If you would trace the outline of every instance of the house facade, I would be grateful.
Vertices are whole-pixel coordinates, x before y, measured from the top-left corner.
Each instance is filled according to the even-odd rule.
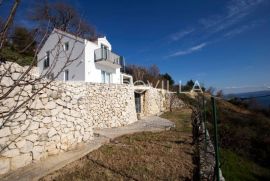
[[[112,47],[110,43],[106,38],[107,37],[98,38],[94,41],[87,40],[62,31],[55,28],[51,33],[41,49],[40,50],[37,56],[38,60],[38,67],[40,75],[46,75],[47,78],[57,76],[57,80],[68,81],[80,81],[96,83],[112,83],[117,84],[128,83],[132,83],[132,76],[120,72],[125,63],[123,57],[113,52],[112,51]]]

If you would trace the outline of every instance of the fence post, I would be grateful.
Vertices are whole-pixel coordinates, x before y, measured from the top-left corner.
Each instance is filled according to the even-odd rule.
[[[215,159],[216,161],[215,166],[215,170],[217,178],[217,181],[220,181],[219,168],[219,156],[218,139],[218,132],[217,121],[216,106],[216,102],[214,97],[211,97],[212,108],[213,112],[213,116],[214,130],[214,139],[215,155]]]
[[[203,93],[203,116],[204,130],[205,145],[205,155],[207,151],[207,136],[206,121],[206,115],[205,100],[205,96]]]

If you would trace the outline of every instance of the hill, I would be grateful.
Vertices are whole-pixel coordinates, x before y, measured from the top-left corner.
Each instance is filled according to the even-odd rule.
[[[270,138],[269,140],[270,132],[270,118],[258,111],[250,110],[233,104],[225,100],[221,100],[217,99],[217,109],[219,136],[221,151],[221,157],[222,169],[225,179],[230,180],[270,180]],[[207,127],[211,134],[213,131],[211,106],[209,97],[208,95],[206,108],[207,114],[207,120],[208,122]],[[198,103],[196,100],[182,94],[180,96],[185,102],[194,106]]]

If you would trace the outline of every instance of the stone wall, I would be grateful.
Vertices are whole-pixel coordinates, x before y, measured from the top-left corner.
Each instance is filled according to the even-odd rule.
[[[82,82],[68,82],[54,81],[41,91],[39,91],[42,86],[47,84],[48,80],[37,80],[37,74],[29,74],[21,81],[21,85],[16,87],[6,98],[0,100],[0,174],[19,168],[31,163],[47,157],[49,155],[56,154],[71,149],[79,143],[89,141],[93,139],[93,128],[115,127],[122,126],[137,121],[135,109],[134,90],[132,86],[126,85],[91,84]],[[26,69],[16,64],[13,64],[6,74],[2,78],[0,84],[0,98],[4,95]],[[10,63],[0,65],[0,75],[3,75],[6,69],[9,68]],[[13,109],[28,99],[31,99],[18,110]],[[3,116],[8,116],[13,110],[16,112],[8,118]],[[32,97],[36,92],[38,95]]]
[[[102,128],[117,127],[126,125],[131,123],[137,121],[136,116],[135,104],[134,95],[134,91],[133,86],[128,85],[124,84],[121,85],[117,84],[87,84],[87,93],[85,101],[86,109],[88,113],[88,120],[92,120],[90,121],[93,122],[93,128]]]
[[[163,89],[159,89],[151,87],[145,91],[142,95],[141,97],[142,111],[143,116],[156,115],[160,114],[162,112],[169,111],[171,107],[171,109],[178,109],[184,106],[184,105],[183,101],[178,98],[175,93]]]

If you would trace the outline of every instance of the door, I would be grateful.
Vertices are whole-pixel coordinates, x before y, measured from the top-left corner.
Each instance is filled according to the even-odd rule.
[[[141,94],[135,93],[135,101],[136,113],[141,113]]]
[[[102,57],[104,60],[107,60],[108,56],[108,47],[102,44],[101,43]]]

